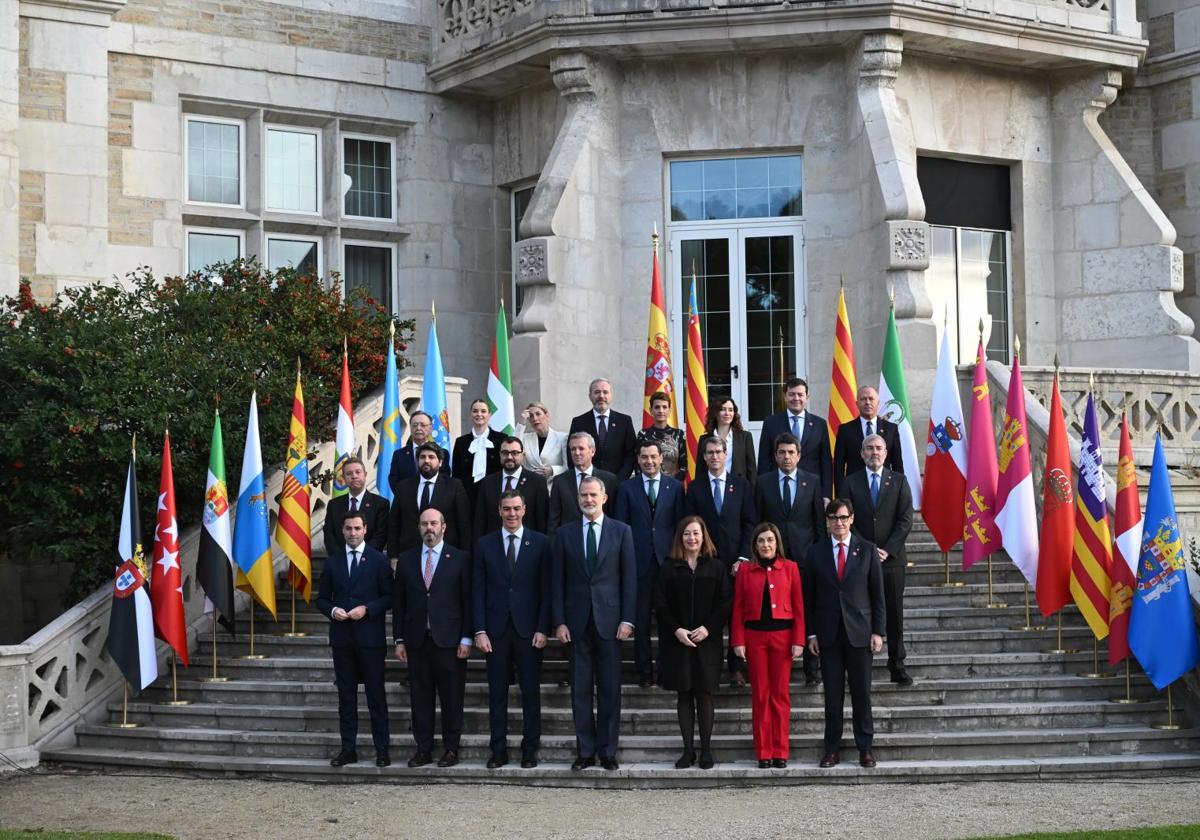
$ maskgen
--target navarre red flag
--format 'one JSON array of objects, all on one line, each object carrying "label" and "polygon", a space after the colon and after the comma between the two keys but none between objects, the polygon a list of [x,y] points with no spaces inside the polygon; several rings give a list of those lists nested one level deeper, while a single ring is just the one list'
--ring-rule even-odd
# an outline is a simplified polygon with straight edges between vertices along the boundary
[{"label": "navarre red flag", "polygon": [[921,514],[942,551],[947,552],[963,537],[967,457],[966,449],[967,443],[963,413],[949,338],[949,330],[944,330],[932,398],[927,443]]},{"label": "navarre red flag", "polygon": [[1143,519],[1127,417],[1123,412],[1116,479],[1117,489],[1115,504],[1115,532],[1111,570],[1111,586],[1109,604],[1108,660],[1110,665],[1116,665],[1130,655],[1128,634],[1133,595],[1137,585],[1137,566],[1143,535]]},{"label": "navarre red flag", "polygon": [[998,466],[989,390],[982,338],[978,346],[972,391],[967,470],[963,556],[962,566],[964,571],[1001,548],[1000,534],[995,522],[998,475]]},{"label": "navarre red flag", "polygon": [[1056,370],[1053,383],[1046,462],[1042,485],[1043,506],[1036,591],[1038,606],[1044,616],[1051,616],[1071,601],[1070,586],[1070,570],[1075,534],[1074,493],[1072,485],[1072,466]]},{"label": "navarre red flag", "polygon": [[188,665],[188,655],[180,560],[181,556],[177,519],[169,435],[165,432],[164,440],[159,492],[157,500],[150,586],[150,594],[156,636],[172,647],[182,664]]}]

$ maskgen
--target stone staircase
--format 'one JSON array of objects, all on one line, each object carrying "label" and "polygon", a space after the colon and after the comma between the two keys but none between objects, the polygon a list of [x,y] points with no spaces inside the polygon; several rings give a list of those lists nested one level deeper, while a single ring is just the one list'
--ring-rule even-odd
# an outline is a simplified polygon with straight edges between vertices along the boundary
[{"label": "stone staircase", "polygon": [[[963,575],[952,556],[952,578],[966,585],[945,588],[941,554],[920,525],[911,538],[906,603],[908,666],[916,684],[903,690],[888,682],[884,656],[876,657],[874,695],[878,768],[867,771],[850,762],[828,771],[815,767],[823,723],[821,690],[793,683],[792,762],[787,770],[759,770],[752,758],[749,693],[723,687],[718,697],[714,749],[718,764],[712,771],[673,769],[680,747],[672,692],[624,687],[619,772],[569,772],[575,748],[568,690],[557,685],[567,670],[563,648],[553,641],[547,649],[543,681],[543,744],[539,769],[484,769],[488,752],[486,680],[481,656],[469,660],[463,763],[448,770],[403,766],[412,749],[408,692],[402,683],[405,665],[389,660],[387,684],[395,765],[381,770],[373,766],[365,704],[360,702],[363,763],[334,771],[327,760],[338,748],[336,697],[323,617],[301,603],[296,625],[307,637],[284,637],[285,624],[258,623],[257,660],[233,658],[247,652],[247,639],[219,641],[219,668],[229,683],[204,682],[211,669],[212,649],[206,633],[178,682],[179,696],[191,704],[171,705],[169,676],[129,703],[129,718],[138,728],[113,728],[123,714],[120,701],[108,705],[109,722],[76,726],[76,745],[44,751],[42,759],[80,767],[156,768],[209,776],[240,775],[322,781],[445,781],[609,787],[683,786],[1064,777],[1175,771],[1200,768],[1200,731],[1177,710],[1178,731],[1153,728],[1168,720],[1166,703],[1135,666],[1131,692],[1141,703],[1113,703],[1125,690],[1124,669],[1102,678],[1079,677],[1092,666],[1091,635],[1072,608],[1065,615],[1063,641],[1073,653],[1051,655],[1055,632],[1014,630],[1024,621],[1023,586],[1016,570],[1002,557],[994,559],[994,596],[1010,606],[988,609],[986,563]],[[518,695],[512,688],[510,734],[515,755],[520,732]],[[625,672],[632,681],[632,646],[627,645]],[[853,747],[847,718],[846,744]]]}]

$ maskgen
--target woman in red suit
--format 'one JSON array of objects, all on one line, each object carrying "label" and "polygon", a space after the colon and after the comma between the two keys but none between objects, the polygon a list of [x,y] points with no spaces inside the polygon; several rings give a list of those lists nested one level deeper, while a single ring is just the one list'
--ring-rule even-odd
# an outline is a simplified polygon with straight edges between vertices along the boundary
[{"label": "woman in red suit", "polygon": [[753,738],[759,768],[786,768],[789,753],[790,699],[789,686],[793,660],[801,656],[805,638],[803,603],[799,568],[796,563],[779,555],[780,533],[773,523],[763,522],[751,534],[752,560],[741,563],[736,573],[731,629],[731,639],[735,655],[747,661],[752,691],[752,716]]}]

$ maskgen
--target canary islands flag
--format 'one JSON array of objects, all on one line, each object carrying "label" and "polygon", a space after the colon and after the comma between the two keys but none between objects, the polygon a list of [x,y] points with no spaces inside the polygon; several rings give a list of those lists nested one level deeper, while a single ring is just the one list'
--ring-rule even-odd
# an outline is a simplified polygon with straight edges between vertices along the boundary
[{"label": "canary islands flag", "polygon": [[249,593],[260,605],[276,617],[275,579],[270,542],[268,512],[261,454],[256,394],[252,393],[234,525],[233,546],[233,558],[238,570],[237,577],[238,588]]}]

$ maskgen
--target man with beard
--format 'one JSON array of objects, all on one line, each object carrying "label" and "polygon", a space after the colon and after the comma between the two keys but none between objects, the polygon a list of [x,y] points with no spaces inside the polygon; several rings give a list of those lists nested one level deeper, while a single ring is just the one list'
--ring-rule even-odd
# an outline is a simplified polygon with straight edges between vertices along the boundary
[{"label": "man with beard", "polygon": [[418,474],[399,483],[393,500],[389,524],[388,552],[393,561],[403,552],[419,545],[421,538],[418,525],[421,513],[430,508],[441,511],[446,523],[446,539],[451,545],[464,546],[469,544],[471,533],[470,504],[463,486],[456,479],[441,472],[441,449],[431,441],[418,447]]}]

